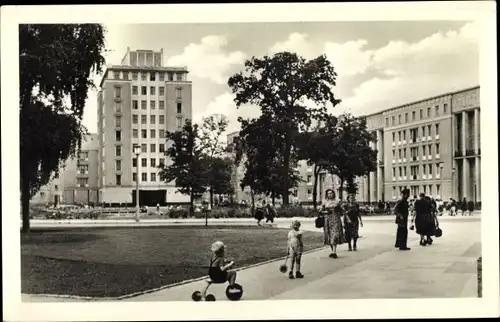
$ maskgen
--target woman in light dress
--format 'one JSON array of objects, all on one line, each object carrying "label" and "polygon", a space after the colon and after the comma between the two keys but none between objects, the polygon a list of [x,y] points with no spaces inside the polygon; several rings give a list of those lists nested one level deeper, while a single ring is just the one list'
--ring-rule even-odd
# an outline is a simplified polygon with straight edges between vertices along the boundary
[{"label": "woman in light dress", "polygon": [[343,210],[339,202],[336,198],[335,193],[333,189],[326,189],[326,201],[322,208],[328,212],[325,216],[324,231],[324,244],[331,246],[332,253],[328,256],[331,258],[338,258],[336,253],[337,245],[340,245],[346,242],[344,234],[342,219],[343,217]]}]

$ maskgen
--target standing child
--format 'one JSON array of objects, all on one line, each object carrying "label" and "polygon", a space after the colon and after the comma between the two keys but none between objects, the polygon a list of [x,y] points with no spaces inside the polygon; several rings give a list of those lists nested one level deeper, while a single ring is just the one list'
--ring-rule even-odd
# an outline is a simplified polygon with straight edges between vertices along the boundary
[{"label": "standing child", "polygon": [[[224,257],[225,255],[225,249],[226,247],[223,242],[217,241],[212,244],[211,249],[213,254],[211,258],[209,270],[209,276],[212,282],[217,283],[222,283],[229,282],[230,285],[234,285],[236,281],[236,271],[229,269],[234,265],[234,261],[226,261]],[[207,290],[210,285],[209,282],[203,291],[201,296],[205,297]]]},{"label": "standing child", "polygon": [[289,278],[293,279],[294,277],[293,271],[296,264],[296,271],[295,278],[302,278],[304,277],[300,271],[301,262],[301,258],[303,251],[302,231],[300,229],[301,224],[298,220],[294,220],[292,224],[291,229],[288,234],[288,255],[291,256],[291,268],[289,274]]}]

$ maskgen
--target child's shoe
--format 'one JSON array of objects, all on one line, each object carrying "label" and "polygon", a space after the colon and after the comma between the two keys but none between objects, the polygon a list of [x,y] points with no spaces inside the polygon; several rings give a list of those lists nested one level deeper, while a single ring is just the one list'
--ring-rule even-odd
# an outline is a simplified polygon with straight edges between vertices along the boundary
[{"label": "child's shoe", "polygon": [[297,271],[296,274],[296,278],[304,278],[304,276],[301,272]]},{"label": "child's shoe", "polygon": [[289,274],[289,279],[294,279],[294,276],[292,271],[290,271]]}]

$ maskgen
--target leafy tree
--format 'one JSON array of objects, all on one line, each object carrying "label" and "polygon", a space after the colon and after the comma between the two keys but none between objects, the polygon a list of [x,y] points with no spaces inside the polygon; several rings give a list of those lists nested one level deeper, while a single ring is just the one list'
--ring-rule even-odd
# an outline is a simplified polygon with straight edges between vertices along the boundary
[{"label": "leafy tree", "polygon": [[209,176],[209,186],[213,194],[218,195],[230,195],[234,194],[234,188],[231,182],[231,177],[233,162],[230,158],[215,158],[210,161],[211,164]]},{"label": "leafy tree", "polygon": [[[228,124],[228,118],[221,114],[214,114],[204,118],[201,128],[200,143],[201,148],[207,160],[208,172],[209,179],[208,182],[209,186],[208,188],[210,196],[210,204],[213,208],[213,198],[215,191],[214,184],[217,184],[219,188],[230,185],[230,177],[224,175],[223,167],[223,161],[221,164],[221,158],[226,151],[226,145],[222,138],[223,133],[226,131]],[[227,182],[223,183],[223,179],[227,180]],[[224,176],[219,178],[219,174]],[[227,191],[227,189],[221,189]]]},{"label": "leafy tree", "polygon": [[173,132],[167,132],[166,137],[168,147],[165,152],[165,156],[171,161],[169,165],[161,164],[159,174],[161,180],[168,182],[175,181],[175,185],[181,193],[190,195],[190,214],[194,214],[194,200],[196,196],[205,192],[208,185],[207,161],[197,141],[199,137],[197,124],[193,124],[191,120],[187,120],[181,130]]},{"label": "leafy tree", "polygon": [[340,198],[343,198],[344,183],[349,182],[353,182],[357,176],[364,176],[376,170],[376,166],[377,151],[370,148],[370,142],[375,141],[376,137],[367,130],[365,118],[359,117],[354,117],[348,114],[342,114],[337,125],[338,129],[338,140],[336,147],[333,151],[332,159],[335,163],[331,163],[328,167],[329,172],[338,176],[340,180]]},{"label": "leafy tree", "polygon": [[[294,53],[286,52],[276,53],[271,57],[266,55],[262,58],[253,57],[245,63],[245,70],[231,77],[228,82],[229,86],[236,95],[235,100],[237,108],[247,104],[257,105],[262,113],[259,119],[265,123],[265,132],[272,133],[275,150],[282,155],[281,171],[283,203],[288,205],[290,183],[289,170],[293,160],[293,149],[296,145],[299,131],[307,129],[315,119],[326,112],[327,104],[335,105],[341,102],[335,98],[331,89],[335,84],[336,74],[332,65],[324,55],[308,61]],[[314,103],[317,107],[312,109],[306,105],[307,101]]]},{"label": "leafy tree", "polygon": [[88,90],[95,86],[91,78],[91,73],[101,73],[105,62],[103,55],[104,47],[104,28],[98,24],[25,24],[19,26],[20,78],[20,174],[23,232],[29,232],[29,201],[43,185],[47,184],[66,160],[78,150],[86,130],[81,123]]},{"label": "leafy tree", "polygon": [[317,192],[319,177],[320,173],[328,169],[330,165],[335,163],[336,159],[336,151],[339,138],[339,132],[337,126],[337,118],[332,115],[325,115],[313,130],[300,133],[298,137],[298,154],[300,159],[305,160],[310,164],[314,164],[314,168],[313,173],[314,177],[313,192],[313,206],[315,210],[317,207]]}]

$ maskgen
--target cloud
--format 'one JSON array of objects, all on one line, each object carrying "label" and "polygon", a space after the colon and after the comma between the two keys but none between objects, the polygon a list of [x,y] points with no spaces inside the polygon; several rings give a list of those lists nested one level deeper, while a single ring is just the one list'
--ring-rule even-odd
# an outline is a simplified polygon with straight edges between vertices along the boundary
[{"label": "cloud", "polygon": [[261,113],[259,108],[255,106],[243,106],[237,109],[234,101],[235,95],[228,92],[222,94],[215,97],[212,101],[207,104],[206,108],[202,110],[202,112],[193,115],[194,122],[201,122],[203,118],[213,114],[220,114],[225,115],[228,119],[229,123],[226,135],[227,134],[240,130],[240,123],[237,121],[238,117],[247,118],[252,118],[260,116]]},{"label": "cloud", "polygon": [[290,34],[288,38],[284,41],[278,42],[271,46],[270,51],[273,54],[284,51],[295,52],[299,54],[307,59],[313,58],[319,55],[314,49],[312,45],[308,40],[309,36],[307,34],[294,32]]},{"label": "cloud", "polygon": [[343,43],[326,42],[324,46],[324,51],[328,58],[332,63],[339,77],[351,76],[364,73],[370,65],[373,52],[371,50],[365,51],[363,48],[369,43],[365,40],[357,40],[353,41],[350,41]]},{"label": "cloud", "polygon": [[341,109],[347,109],[356,114],[368,114],[414,101],[479,84],[479,31],[475,23],[469,23],[457,31],[439,32],[413,43],[401,41],[391,41],[385,46],[373,51],[370,67],[379,72],[379,76],[372,77],[353,89],[353,95],[342,100]]},{"label": "cloud", "polygon": [[236,65],[241,65],[246,60],[246,54],[240,51],[227,52],[224,49],[228,42],[227,37],[223,35],[210,35],[201,39],[201,43],[192,43],[185,47],[181,55],[170,57],[167,61],[167,66],[187,66],[190,72],[196,77],[208,79],[218,84],[225,84],[232,68]]}]

